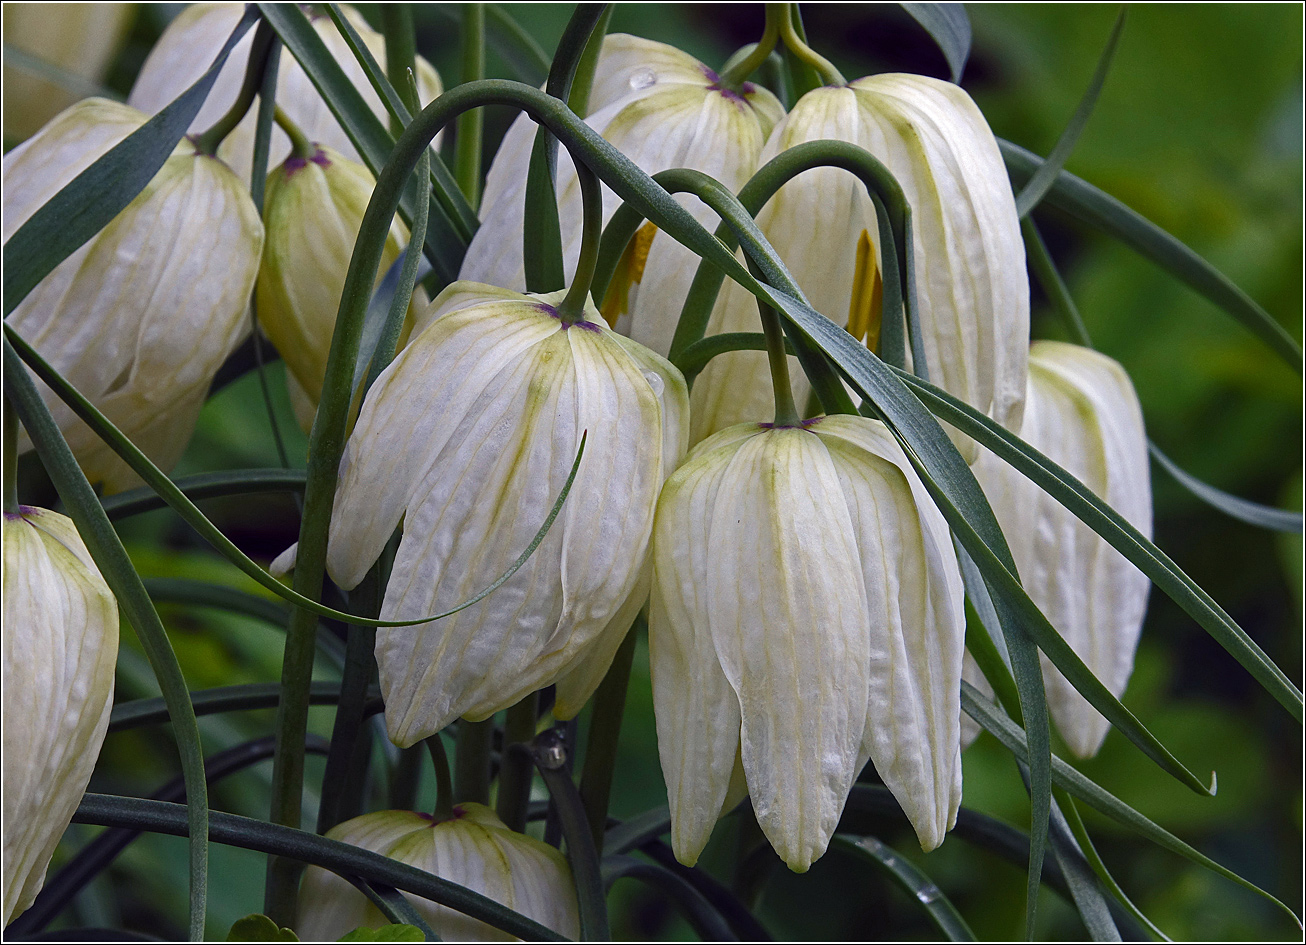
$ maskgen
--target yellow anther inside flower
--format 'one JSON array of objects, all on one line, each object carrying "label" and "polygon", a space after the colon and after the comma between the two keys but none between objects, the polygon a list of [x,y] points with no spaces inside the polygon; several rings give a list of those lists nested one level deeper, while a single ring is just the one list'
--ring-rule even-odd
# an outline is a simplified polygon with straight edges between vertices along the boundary
[{"label": "yellow anther inside flower", "polygon": [[632,286],[641,283],[653,240],[657,232],[657,226],[651,222],[646,222],[637,231],[628,244],[603,300],[600,312],[611,327],[615,328],[618,318],[630,309],[629,295]]},{"label": "yellow anther inside flower", "polygon": [[882,319],[883,297],[882,276],[877,264],[875,250],[867,230],[863,228],[858,239],[853,287],[850,301],[847,331],[859,340],[864,340],[871,351],[878,351]]}]

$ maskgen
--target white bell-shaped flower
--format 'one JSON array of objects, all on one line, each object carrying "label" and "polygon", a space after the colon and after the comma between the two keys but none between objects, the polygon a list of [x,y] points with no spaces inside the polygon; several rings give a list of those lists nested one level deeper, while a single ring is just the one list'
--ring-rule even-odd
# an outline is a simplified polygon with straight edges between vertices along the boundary
[{"label": "white bell-shaped flower", "polygon": [[[317,406],[343,288],[358,232],[376,181],[368,169],[328,147],[319,147],[311,158],[291,157],[269,175],[263,211],[267,234],[257,288],[257,308],[260,324],[285,361],[292,406],[302,427],[310,429]],[[408,243],[408,230],[397,216],[386,240],[377,276],[378,284]],[[407,324],[427,303],[426,293],[419,286],[414,293]]]},{"label": "white bell-shaped flower", "polygon": [[[45,277],[12,312],[7,321],[160,467],[168,470],[184,452],[214,374],[250,329],[246,313],[262,250],[263,226],[246,188],[222,161],[196,153],[193,145],[183,139],[153,180],[116,218]],[[3,157],[4,237],[6,241],[41,206],[86,167],[147,120],[135,109],[101,99],[86,99],[62,113],[35,136]],[[123,462],[42,384],[46,400],[88,478],[116,491],[138,481]]]},{"label": "white bell-shaped flower", "polygon": [[43,885],[47,866],[88,784],[105,735],[112,705],[119,630],[117,604],[70,519],[49,510],[22,507],[19,514],[5,513],[3,536],[3,825],[4,925],[30,906]]},{"label": "white bell-shaped flower", "polygon": [[[244,13],[245,3],[222,2],[193,4],[177,15],[151,50],[131,90],[127,103],[149,114],[157,113],[196,81],[208,69]],[[283,49],[279,64],[276,103],[310,140],[321,142],[356,162],[360,157],[303,68],[289,51]],[[193,133],[209,129],[234,104],[242,86],[254,32],[251,28],[233,49],[189,130]],[[389,115],[338,28],[326,13],[309,13],[310,20],[323,43],[375,115],[385,124]],[[257,108],[255,104],[219,148],[219,154],[247,184],[250,178]],[[348,22],[358,33],[382,70],[386,69],[385,40],[355,9],[346,5],[341,7]],[[432,66],[420,55],[416,61],[416,76],[420,103],[427,104],[443,92],[440,78]],[[270,163],[279,164],[290,151],[290,142],[280,128],[274,126]]]},{"label": "white bell-shaped flower", "polygon": [[[703,171],[736,193],[755,171],[767,136],[784,111],[771,92],[747,82],[739,93],[724,87],[711,69],[674,47],[625,34],[607,35],[595,73],[586,122],[648,174],[680,166]],[[620,265],[601,307],[606,320],[619,331],[664,356],[668,352],[680,311],[700,258],[646,222]],[[522,251],[526,178],[537,125],[524,114],[511,125],[489,171],[481,213],[482,224],[468,251],[459,277],[524,290]],[[574,166],[565,149],[559,149],[557,189],[565,266],[570,275],[580,254],[582,195]],[[695,197],[679,194],[677,198],[707,229],[715,229],[719,218]],[[603,190],[605,224],[622,202],[606,185]]]},{"label": "white bell-shaped flower", "polygon": [[568,327],[555,308],[563,292],[536,297],[461,281],[446,289],[365,399],[343,460],[328,543],[328,573],[345,589],[357,585],[402,521],[403,533],[381,610],[383,620],[414,619],[455,607],[488,586],[522,554],[548,515],[569,474],[584,434],[586,447],[572,490],[542,544],[511,579],[479,603],[433,624],[378,630],[376,651],[390,737],[399,745],[411,745],[461,716],[479,720],[574,671],[579,675],[561,683],[556,714],[574,714],[597,685],[642,599],[630,604],[644,573],[656,499],[666,476],[683,454],[689,400],[681,374],[664,359],[608,329],[591,304],[582,319]]},{"label": "white bell-shaped flower", "polygon": [[[816,89],[801,98],[770,136],[761,163],[792,147],[811,140],[836,139],[859,145],[883,162],[899,183],[912,210],[917,300],[928,379],[1011,429],[1018,429],[1025,391],[1029,317],[1028,286],[1023,245],[1011,189],[994,136],[972,99],[955,84],[917,75],[885,74]],[[781,188],[759,215],[759,224],[815,308],[875,348],[879,342],[881,270],[875,209],[861,182],[845,170],[820,167],[801,174]],[[692,442],[730,424],[771,414],[765,355],[759,352],[733,352],[713,360],[694,385]],[[731,282],[723,287],[708,332],[758,331],[755,301]],[[977,456],[974,442],[954,432],[954,440],[969,462]]]},{"label": "white bell-shaped flower", "polygon": [[826,850],[854,780],[869,756],[929,850],[938,845],[954,823],[961,796],[959,715],[964,627],[962,582],[946,524],[892,436],[880,422],[860,417],[833,416],[786,428],[757,423],[736,425],[699,444],[667,484],[659,502],[654,543],[655,570],[650,619],[650,654],[660,756],[670,801],[673,847],[681,862],[695,863],[724,807],[741,798],[731,773],[739,762],[760,825],[777,852],[795,871],[803,871]]},{"label": "white bell-shaped flower", "polygon": [[[363,815],[334,827],[326,837],[387,856],[473,890],[548,927],[571,940],[579,939],[579,914],[570,868],[560,851],[529,836],[509,830],[489,808],[472,802],[456,805],[450,818],[438,820],[427,814],[404,811],[383,811]],[[300,893],[297,932],[303,941],[335,941],[359,927],[376,928],[390,922],[350,882],[320,867],[310,867],[305,873]],[[516,941],[513,937],[485,923],[425,899],[409,897],[416,910],[444,940],[468,942]]]},{"label": "white bell-shaped flower", "polygon": [[[1076,516],[1004,461],[986,453],[974,470],[1005,534],[1026,592],[1097,678],[1117,697],[1123,693],[1131,673],[1151,582],[1147,577]],[[1128,375],[1116,361],[1090,349],[1060,342],[1038,341],[1030,349],[1029,389],[1020,437],[1071,473],[1149,539],[1153,530],[1147,441],[1140,403]],[[1097,753],[1110,725],[1044,657],[1043,668],[1051,716],[1073,754],[1085,759]]]}]

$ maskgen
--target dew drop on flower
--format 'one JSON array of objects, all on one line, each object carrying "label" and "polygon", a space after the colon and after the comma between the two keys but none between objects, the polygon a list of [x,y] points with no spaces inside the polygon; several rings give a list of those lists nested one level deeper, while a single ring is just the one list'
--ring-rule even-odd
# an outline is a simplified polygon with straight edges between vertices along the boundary
[{"label": "dew drop on flower", "polygon": [[651,69],[642,69],[632,74],[629,83],[632,90],[642,90],[650,87],[657,82],[656,73]]}]

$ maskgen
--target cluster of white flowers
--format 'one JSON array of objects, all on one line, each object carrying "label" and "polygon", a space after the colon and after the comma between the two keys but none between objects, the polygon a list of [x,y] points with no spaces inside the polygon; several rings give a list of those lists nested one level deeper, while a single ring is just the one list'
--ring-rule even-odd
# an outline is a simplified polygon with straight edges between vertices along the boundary
[{"label": "cluster of white flowers", "polygon": [[[658,736],[678,858],[693,864],[721,814],[749,795],[763,831],[789,867],[802,872],[826,850],[858,772],[871,760],[929,850],[942,842],[961,804],[963,585],[947,524],[887,427],[863,416],[820,416],[777,426],[764,354],[735,351],[713,360],[691,390],[666,355],[699,257],[648,224],[638,234],[606,298],[560,313],[564,294],[523,294],[523,196],[534,125],[524,116],[509,130],[488,177],[481,219],[460,277],[431,303],[415,294],[401,350],[360,405],[342,465],[328,544],[328,572],[343,589],[360,582],[397,526],[403,533],[380,617],[397,621],[451,609],[497,578],[525,548],[553,505],[585,436],[585,453],[562,513],[523,569],[481,602],[435,624],[378,631],[376,653],[391,739],[410,746],[459,718],[482,719],[556,683],[555,717],[574,717],[598,686],[636,613],[650,601],[650,646]],[[786,113],[774,95],[747,82],[737,91],[683,51],[616,34],[603,43],[586,120],[646,172],[694,167],[737,191],[765,161],[802,142],[832,138],[863,146],[895,174],[912,208],[923,368],[934,383],[1022,436],[1077,475],[1142,531],[1151,527],[1142,415],[1125,373],[1106,357],[1068,345],[1029,345],[1029,290],[1015,205],[995,141],[977,107],[958,86],[917,75],[882,75],[810,91]],[[373,181],[293,59],[285,55],[278,103],[314,144],[272,171],[261,221],[246,190],[251,130],[243,123],[212,157],[183,140],[156,179],[112,224],[58,267],[17,309],[10,323],[163,467],[180,457],[215,372],[245,334],[256,283],[259,320],[284,359],[299,418],[308,427],[319,399],[341,285]],[[1148,584],[1095,534],[970,439],[949,431],[993,502],[1031,596],[1115,694],[1125,688]],[[183,12],[153,51],[126,106],[91,99],[66,111],[4,159],[5,238],[75,175],[191,83],[239,16],[240,4],[212,4]],[[880,236],[871,199],[849,173],[825,167],[784,185],[758,221],[811,302],[875,351],[879,336]],[[468,804],[451,821],[392,811],[353,820],[332,834],[465,882],[572,936],[566,866],[553,851],[506,830],[489,812]],[[1101,744],[1106,724],[1050,666],[1047,673],[1054,719],[1074,751],[1088,756]],[[364,921],[362,900],[315,875],[306,882],[305,930],[334,935]],[[132,480],[120,462],[50,396],[51,405],[88,476],[118,489]],[[8,580],[20,565],[5,529],[5,713],[10,707],[11,639],[50,648]],[[564,254],[573,269],[581,249],[581,196],[576,170],[564,152],[557,175]],[[742,288],[726,285],[711,315],[710,333],[756,330],[755,302]],[[249,43],[234,54],[193,130],[210,126],[235,98]],[[371,92],[329,20],[316,29],[361,89]],[[103,730],[104,687],[77,724]],[[382,262],[390,264],[409,237],[396,220]],[[717,217],[695,197],[677,198],[709,229]],[[439,77],[421,63],[422,98],[439,95]],[[75,799],[89,771],[55,775]],[[384,46],[359,18],[353,21],[379,60]],[[72,587],[69,568],[41,580]],[[72,811],[61,793],[55,820]],[[605,190],[605,220],[618,200]]]}]

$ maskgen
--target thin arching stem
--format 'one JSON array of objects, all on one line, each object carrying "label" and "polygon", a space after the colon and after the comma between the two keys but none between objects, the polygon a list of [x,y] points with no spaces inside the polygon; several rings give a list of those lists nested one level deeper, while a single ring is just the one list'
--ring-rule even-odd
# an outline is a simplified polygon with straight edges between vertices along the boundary
[{"label": "thin arching stem", "polygon": [[588,298],[596,269],[601,241],[603,216],[602,186],[598,177],[583,162],[577,162],[576,167],[583,198],[583,226],[581,248],[576,270],[572,283],[565,298],[557,308],[558,313],[565,325],[582,320],[585,304]]},{"label": "thin arching stem", "polygon": [[767,4],[764,32],[755,47],[742,59],[722,72],[720,78],[722,85],[736,89],[756,70],[764,63],[775,48],[779,39],[782,19],[787,23],[790,19],[786,4]]},{"label": "thin arching stem", "polygon": [[[780,38],[793,55],[814,69],[828,85],[846,86],[846,80],[834,65],[814,50],[798,35],[790,10],[790,4],[767,4],[768,22],[774,16],[778,21]],[[784,8],[773,14],[771,7]]]}]

